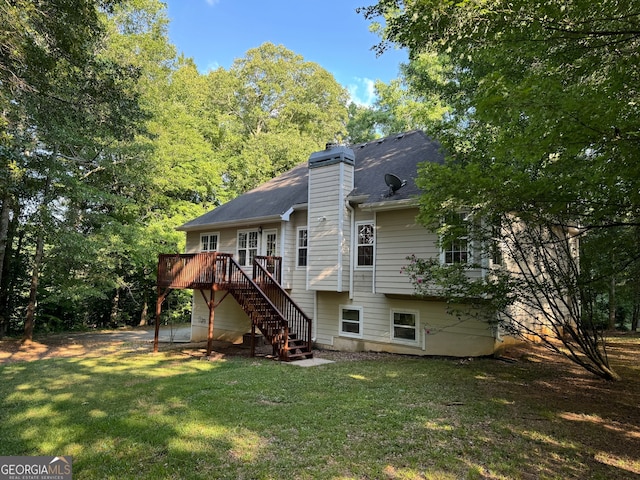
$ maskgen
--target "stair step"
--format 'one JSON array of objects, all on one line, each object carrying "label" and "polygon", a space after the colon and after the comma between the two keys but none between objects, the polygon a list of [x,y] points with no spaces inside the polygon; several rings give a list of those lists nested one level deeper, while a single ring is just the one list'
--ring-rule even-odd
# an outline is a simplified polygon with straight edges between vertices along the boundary
[{"label": "stair step", "polygon": [[289,361],[290,360],[294,360],[306,358],[313,358],[313,352],[307,351],[306,352],[294,353],[289,353],[287,357]]}]

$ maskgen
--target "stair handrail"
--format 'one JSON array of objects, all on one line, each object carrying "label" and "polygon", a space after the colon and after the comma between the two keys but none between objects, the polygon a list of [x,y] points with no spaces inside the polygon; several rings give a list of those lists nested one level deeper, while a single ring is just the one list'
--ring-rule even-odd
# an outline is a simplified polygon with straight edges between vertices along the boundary
[{"label": "stair handrail", "polygon": [[[278,256],[265,256],[255,255],[253,264],[257,263],[264,267],[274,278],[278,283],[282,283],[282,257]],[[270,271],[269,267],[273,268],[273,272]],[[255,269],[254,271],[254,279],[255,277]]]},{"label": "stair handrail", "polygon": [[288,323],[287,319],[276,305],[271,300],[266,294],[246,272],[242,268],[234,258],[230,256],[229,261],[229,272],[227,280],[228,282],[229,288],[233,288],[232,286],[235,282],[233,281],[234,275],[234,271],[240,274],[247,283],[251,285],[276,313],[279,317],[284,327],[288,328]]},{"label": "stair handrail", "polygon": [[[254,261],[253,270],[254,282],[268,297],[271,292],[275,292],[276,301],[270,298],[281,312],[286,312],[285,318],[289,323],[289,331],[293,325],[293,330],[296,334],[300,334],[301,338],[311,351],[312,323],[312,319],[304,312],[264,266],[259,262]],[[290,313],[294,314],[292,316],[288,315]]]}]

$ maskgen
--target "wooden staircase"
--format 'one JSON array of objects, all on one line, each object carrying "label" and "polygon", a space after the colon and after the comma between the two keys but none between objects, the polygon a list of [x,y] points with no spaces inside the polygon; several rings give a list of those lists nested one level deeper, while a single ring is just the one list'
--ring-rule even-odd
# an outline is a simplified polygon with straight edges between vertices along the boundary
[{"label": "wooden staircase", "polygon": [[295,303],[275,278],[280,276],[269,267],[270,257],[257,257],[253,264],[253,278],[250,278],[247,274],[234,259],[230,259],[229,266],[229,279],[228,290],[249,317],[252,325],[252,355],[254,354],[256,329],[260,331],[266,341],[273,346],[273,355],[284,361],[291,361],[299,359],[312,358],[311,325],[311,320]]},{"label": "wooden staircase", "polygon": [[[284,361],[289,361],[312,357],[312,321],[297,305],[281,285],[281,257],[256,257],[253,262],[253,273],[251,277],[246,273],[230,254],[215,252],[203,252],[196,254],[163,254],[159,256],[157,281],[158,291],[158,302],[156,308],[156,334],[154,342],[154,351],[158,350],[158,329],[161,304],[172,289],[189,289],[200,290],[210,309],[210,321],[209,344],[211,344],[213,332],[213,310],[218,303],[213,300],[215,291],[226,291],[232,295],[251,320],[252,347],[252,356],[255,352],[255,340],[256,330],[260,331],[264,337],[273,347],[274,356]],[[204,295],[207,290],[211,291],[210,300]]]}]

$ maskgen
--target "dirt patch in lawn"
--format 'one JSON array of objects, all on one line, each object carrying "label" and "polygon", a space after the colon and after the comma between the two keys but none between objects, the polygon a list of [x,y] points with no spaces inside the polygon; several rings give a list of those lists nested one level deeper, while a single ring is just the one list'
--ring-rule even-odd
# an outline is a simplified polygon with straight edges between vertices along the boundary
[{"label": "dirt patch in lawn", "polygon": [[[153,349],[153,328],[139,328],[133,329],[57,334],[37,338],[32,341],[25,342],[15,339],[6,339],[0,340],[0,365],[7,363],[57,358],[102,356],[116,353],[121,354],[152,353]],[[169,351],[182,350],[186,355],[195,356],[204,356],[206,352],[206,342],[197,343],[161,342],[159,346],[159,351]],[[214,342],[214,350],[219,355],[230,355],[249,356],[249,348],[224,342]]]}]

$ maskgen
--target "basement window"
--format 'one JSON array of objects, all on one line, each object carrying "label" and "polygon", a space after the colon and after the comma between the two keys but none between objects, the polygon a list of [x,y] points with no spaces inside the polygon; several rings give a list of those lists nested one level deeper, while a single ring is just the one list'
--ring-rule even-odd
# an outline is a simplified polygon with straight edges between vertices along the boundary
[{"label": "basement window", "polygon": [[396,343],[403,343],[413,345],[419,344],[419,315],[417,311],[409,310],[391,310],[391,329],[392,341]]},{"label": "basement window", "polygon": [[363,307],[355,306],[348,306],[340,305],[340,335],[348,337],[362,338],[362,331]]}]

